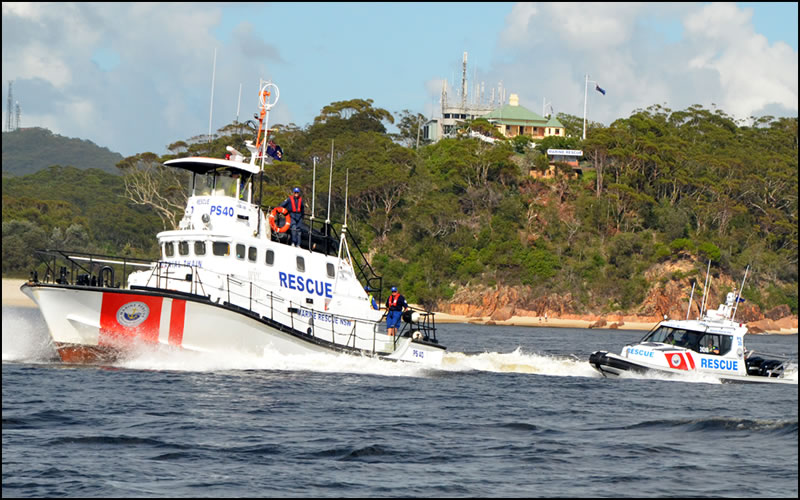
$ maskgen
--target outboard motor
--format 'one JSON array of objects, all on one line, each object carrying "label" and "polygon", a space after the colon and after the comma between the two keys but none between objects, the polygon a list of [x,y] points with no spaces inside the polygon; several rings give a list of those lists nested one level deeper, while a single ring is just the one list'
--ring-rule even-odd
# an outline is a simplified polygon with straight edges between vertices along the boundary
[{"label": "outboard motor", "polygon": [[785,368],[783,362],[778,360],[766,360],[760,357],[755,356],[747,359],[746,361],[747,371],[748,375],[762,376],[767,377],[780,377],[783,373]]}]

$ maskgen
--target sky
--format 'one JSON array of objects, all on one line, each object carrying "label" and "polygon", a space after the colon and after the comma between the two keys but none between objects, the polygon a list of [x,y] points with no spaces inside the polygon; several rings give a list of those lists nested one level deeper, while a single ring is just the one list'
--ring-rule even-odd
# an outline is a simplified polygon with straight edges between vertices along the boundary
[{"label": "sky", "polygon": [[798,3],[493,3],[482,2],[430,3],[31,3],[3,2],[2,11],[3,131],[6,127],[9,80],[13,82],[13,98],[21,108],[21,127],[45,127],[60,135],[85,139],[126,156],[148,151],[164,155],[170,143],[215,131],[238,118],[243,122],[257,113],[259,81],[270,80],[279,88],[278,101],[270,112],[269,123],[307,127],[327,104],[348,99],[372,99],[374,106],[396,114],[406,110],[433,118],[441,115],[440,99],[445,79],[450,99],[460,100],[463,53],[467,53],[468,102],[479,98],[475,89],[483,87],[482,102],[499,101],[501,86],[507,97],[517,93],[521,105],[541,115],[544,109],[578,116],[606,124],[656,104],[678,111],[699,104],[745,121],[752,116],[798,116]]}]

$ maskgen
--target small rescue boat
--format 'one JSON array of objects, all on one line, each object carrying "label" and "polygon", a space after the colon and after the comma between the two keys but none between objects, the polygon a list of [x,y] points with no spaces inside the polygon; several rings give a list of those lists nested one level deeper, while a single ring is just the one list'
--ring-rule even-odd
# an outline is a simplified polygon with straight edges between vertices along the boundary
[{"label": "small rescue boat", "polygon": [[[288,224],[274,221],[281,214],[261,208],[262,175],[265,167],[274,167],[267,143],[269,109],[277,103],[278,88],[270,82],[260,86],[260,116],[255,144],[246,140],[249,158],[229,145],[227,158],[189,157],[165,161],[165,167],[186,170],[191,180],[184,216],[177,229],[159,232],[160,259],[153,261],[61,250],[39,251],[43,280],[36,271],[20,289],[38,304],[59,354],[64,362],[105,363],[122,356],[140,345],[160,345],[197,352],[234,351],[258,356],[275,351],[291,355],[332,352],[435,365],[441,364],[445,348],[437,340],[433,312],[409,309],[396,336],[387,334],[383,311],[373,308],[366,288],[380,293],[382,282],[346,229],[346,215],[340,231],[329,221],[315,220],[313,211],[301,230],[301,246],[289,245]],[[357,253],[351,256],[350,243]]]},{"label": "small rescue boat", "polygon": [[742,298],[730,291],[724,304],[720,304],[716,310],[709,310],[698,319],[673,320],[665,319],[636,343],[626,345],[619,355],[603,351],[594,351],[589,358],[589,363],[604,376],[615,377],[627,372],[638,373],[707,374],[726,382],[738,383],[743,382],[797,384],[797,377],[787,378],[787,366],[791,362],[787,356],[761,354],[745,348],[744,337],[748,332],[746,324],[734,322],[736,307]]}]

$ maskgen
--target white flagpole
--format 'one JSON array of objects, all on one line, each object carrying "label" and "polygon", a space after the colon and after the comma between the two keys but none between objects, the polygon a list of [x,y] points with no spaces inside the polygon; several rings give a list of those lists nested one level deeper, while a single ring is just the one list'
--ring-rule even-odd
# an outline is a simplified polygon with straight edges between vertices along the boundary
[{"label": "white flagpole", "polygon": [[585,140],[586,136],[586,113],[587,109],[588,87],[588,73],[585,76],[585,89],[584,102],[583,125],[583,134],[582,139]]}]

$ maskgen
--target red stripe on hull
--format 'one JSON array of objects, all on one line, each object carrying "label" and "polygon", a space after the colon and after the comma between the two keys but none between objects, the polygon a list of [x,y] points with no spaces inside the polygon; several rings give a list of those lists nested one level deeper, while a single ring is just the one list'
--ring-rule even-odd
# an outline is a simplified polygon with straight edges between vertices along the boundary
[{"label": "red stripe on hull", "polygon": [[169,344],[179,346],[181,345],[184,331],[184,325],[186,304],[186,300],[179,300],[175,299],[172,303],[169,331]]}]

